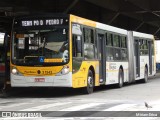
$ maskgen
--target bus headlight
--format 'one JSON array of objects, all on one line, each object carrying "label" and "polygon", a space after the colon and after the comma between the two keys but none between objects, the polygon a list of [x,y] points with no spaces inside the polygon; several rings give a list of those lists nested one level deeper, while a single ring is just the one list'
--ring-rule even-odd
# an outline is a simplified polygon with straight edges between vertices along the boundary
[{"label": "bus headlight", "polygon": [[18,72],[16,68],[13,68],[12,70],[12,74],[17,74],[17,72]]},{"label": "bus headlight", "polygon": [[22,76],[22,75],[15,67],[13,68],[12,68],[11,72],[12,74]]},{"label": "bus headlight", "polygon": [[64,66],[62,70],[58,73],[55,75],[59,76],[60,75],[64,75],[69,73],[69,66]]}]

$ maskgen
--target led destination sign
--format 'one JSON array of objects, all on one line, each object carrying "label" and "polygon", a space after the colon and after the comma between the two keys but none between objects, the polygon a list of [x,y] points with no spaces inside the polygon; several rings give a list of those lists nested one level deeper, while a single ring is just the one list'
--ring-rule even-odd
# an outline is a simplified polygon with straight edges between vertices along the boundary
[{"label": "led destination sign", "polygon": [[64,19],[49,19],[47,20],[36,20],[26,21],[22,21],[22,26],[37,26],[50,25],[62,25],[64,21],[62,20]]},{"label": "led destination sign", "polygon": [[39,19],[35,20],[37,19],[33,20],[27,20],[15,21],[15,25],[18,26],[16,25],[20,26],[19,25],[23,27],[39,26],[46,26],[61,25],[66,25],[68,23],[68,19],[64,18],[66,19],[60,18],[56,19],[58,18],[54,19]]}]

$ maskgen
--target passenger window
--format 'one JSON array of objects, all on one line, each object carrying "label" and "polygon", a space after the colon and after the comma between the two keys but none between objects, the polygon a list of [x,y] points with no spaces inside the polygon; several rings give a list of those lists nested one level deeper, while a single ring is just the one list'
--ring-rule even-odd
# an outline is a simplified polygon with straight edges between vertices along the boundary
[{"label": "passenger window", "polygon": [[127,48],[126,37],[125,36],[121,36],[121,47],[123,48]]},{"label": "passenger window", "polygon": [[94,39],[94,33],[93,29],[89,28],[85,28],[83,29],[84,37],[84,58],[87,59],[94,59],[95,57],[95,50],[96,52],[95,48],[96,50]]},{"label": "passenger window", "polygon": [[120,47],[120,40],[118,35],[113,35],[113,39],[114,43],[113,41],[113,46],[118,47]]},{"label": "passenger window", "polygon": [[113,34],[107,33],[106,36],[107,40],[106,38],[106,45],[109,46],[113,46],[112,35]]}]

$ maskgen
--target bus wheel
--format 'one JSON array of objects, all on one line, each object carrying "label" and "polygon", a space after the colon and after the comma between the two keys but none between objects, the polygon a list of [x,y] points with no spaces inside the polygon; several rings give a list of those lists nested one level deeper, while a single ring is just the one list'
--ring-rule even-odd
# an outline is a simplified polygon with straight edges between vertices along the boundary
[{"label": "bus wheel", "polygon": [[122,69],[119,69],[118,82],[117,88],[118,87],[119,88],[123,87],[123,74]]},{"label": "bus wheel", "polygon": [[144,83],[147,83],[148,81],[148,72],[147,68],[145,68],[144,75],[144,79],[142,79],[143,84]]},{"label": "bus wheel", "polygon": [[85,94],[89,94],[93,93],[94,84],[94,80],[92,71],[90,70],[89,69],[87,80],[87,87],[85,87],[83,91],[84,91]]}]

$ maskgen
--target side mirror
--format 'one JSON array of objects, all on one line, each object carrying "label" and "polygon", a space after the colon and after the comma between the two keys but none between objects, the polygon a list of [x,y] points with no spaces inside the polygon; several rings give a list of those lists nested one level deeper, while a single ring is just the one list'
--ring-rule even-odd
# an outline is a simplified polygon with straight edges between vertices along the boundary
[{"label": "side mirror", "polygon": [[0,33],[0,45],[3,45],[4,43],[4,39],[5,33]]},{"label": "side mirror", "polygon": [[8,35],[9,34],[5,33],[4,38],[4,47],[5,57],[5,61],[9,60],[8,59],[7,53],[8,51],[8,46],[9,48],[8,44],[9,46],[8,41],[9,43],[8,39]]}]

